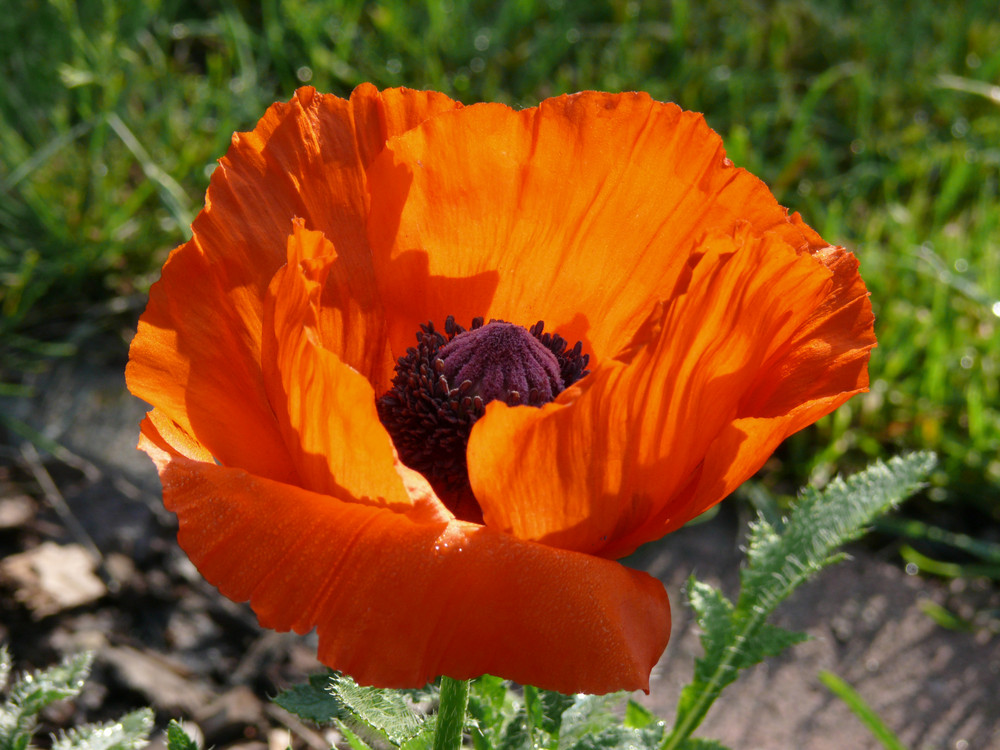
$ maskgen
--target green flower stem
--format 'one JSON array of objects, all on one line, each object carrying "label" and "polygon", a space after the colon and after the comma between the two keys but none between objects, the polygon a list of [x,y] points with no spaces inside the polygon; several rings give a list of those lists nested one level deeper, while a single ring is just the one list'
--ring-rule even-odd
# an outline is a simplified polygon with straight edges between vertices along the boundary
[{"label": "green flower stem", "polygon": [[440,688],[440,702],[437,720],[434,743],[434,750],[459,750],[462,745],[469,695],[469,680],[462,681],[442,676]]}]

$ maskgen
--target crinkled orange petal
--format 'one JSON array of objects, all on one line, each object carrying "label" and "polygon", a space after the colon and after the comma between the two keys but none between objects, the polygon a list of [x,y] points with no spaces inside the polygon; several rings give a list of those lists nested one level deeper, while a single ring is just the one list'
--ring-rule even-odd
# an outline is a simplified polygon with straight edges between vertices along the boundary
[{"label": "crinkled orange petal", "polygon": [[[812,255],[797,253],[775,234],[755,237],[749,225],[742,225],[735,234],[705,237],[674,296],[655,307],[630,343],[616,358],[600,363],[592,374],[543,409],[492,403],[473,430],[468,447],[469,478],[488,526],[556,546],[598,554],[619,551],[619,539],[649,541],[665,533],[653,521],[662,515],[675,519],[674,508],[705,460],[724,467],[737,456],[735,451],[723,452],[716,439],[744,416],[743,406],[754,399],[748,388],[759,381],[772,390],[773,378],[812,379],[815,394],[825,396],[859,388],[857,382],[845,384],[826,370],[840,352],[787,368],[788,351],[804,329],[812,330],[816,311],[824,309],[834,286],[832,272]],[[856,346],[855,341],[816,338],[811,342],[818,347]]]},{"label": "crinkled orange petal", "polygon": [[410,515],[321,494],[183,456],[146,420],[140,445],[154,459],[162,480],[165,505],[179,516],[179,543],[206,578],[234,601],[249,601],[263,626],[279,630],[318,631],[320,660],[366,684],[388,687],[418,687],[441,673],[461,680],[487,673],[566,693],[648,689],[649,674],[665,646],[670,628],[669,607],[663,585],[649,576],[606,560],[520,540],[474,524],[421,522]]},{"label": "crinkled orange petal", "polygon": [[541,320],[572,343],[579,339],[598,362],[613,354],[657,300],[665,298],[674,286],[696,241],[705,232],[730,232],[738,221],[749,221],[757,234],[773,230],[800,252],[824,243],[795,216],[790,218],[761,181],[726,160],[721,140],[697,115],[638,93],[616,94],[585,92],[544,101],[536,108],[516,111],[500,104],[478,104],[430,119],[391,141],[367,171],[372,196],[369,235],[390,328],[391,348],[398,353],[412,343],[416,324],[430,320],[439,326],[449,314],[466,326],[474,316],[496,317],[526,326]]},{"label": "crinkled orange petal", "polygon": [[[377,417],[373,384],[336,354],[323,346],[320,330],[321,300],[329,277],[337,265],[337,253],[322,233],[304,229],[301,221],[295,221],[293,234],[288,238],[288,262],[275,275],[269,287],[264,307],[262,361],[266,391],[303,487],[319,493],[347,495],[367,504],[407,507],[413,504],[396,470],[392,441]],[[358,335],[364,335],[365,327],[358,324]]]},{"label": "crinkled orange petal", "polygon": [[[293,217],[301,217],[309,228],[322,231],[338,250],[339,277],[352,277],[356,302],[371,309],[377,307],[377,294],[365,230],[368,206],[364,169],[388,138],[403,132],[433,114],[460,106],[443,95],[401,90],[381,92],[369,85],[357,88],[350,101],[301,88],[290,102],[271,106],[252,132],[237,134],[211,181],[204,209],[192,225],[193,239],[173,251],[152,291],[130,351],[127,381],[132,393],[158,407],[225,465],[243,467],[260,475],[286,481],[294,477],[294,468],[268,404],[260,368],[263,300],[269,281],[285,260],[286,240]],[[390,370],[383,332],[374,328],[360,346],[345,353],[354,367],[377,382]]]},{"label": "crinkled orange petal", "polygon": [[[774,365],[779,371],[776,377],[770,366],[763,369],[752,387],[748,389],[749,398],[740,409],[746,414],[763,417],[783,415],[816,398],[822,398],[829,389],[824,387],[826,382],[837,383],[845,393],[867,388],[869,351],[876,343],[873,324],[874,320],[866,287],[858,271],[858,261],[850,252],[838,247],[828,247],[813,254],[833,272],[834,287],[831,293],[784,349],[776,353]],[[825,374],[823,380],[818,380],[811,374],[822,368]]]},{"label": "crinkled orange petal", "polygon": [[703,465],[694,473],[688,486],[642,528],[619,539],[602,553],[615,558],[629,553],[640,544],[672,532],[725,497],[763,466],[769,456],[785,438],[828,414],[868,386],[867,365],[871,348],[876,345],[871,305],[854,256],[842,248],[830,247],[815,254],[833,273],[833,290],[788,343],[774,354],[747,391],[739,409],[740,417],[727,426],[708,447]]}]

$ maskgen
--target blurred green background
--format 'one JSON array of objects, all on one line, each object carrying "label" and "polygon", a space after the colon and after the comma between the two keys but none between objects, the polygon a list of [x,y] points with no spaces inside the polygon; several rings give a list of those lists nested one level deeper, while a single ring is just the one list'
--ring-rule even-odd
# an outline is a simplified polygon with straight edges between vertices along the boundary
[{"label": "blurred green background", "polygon": [[905,511],[915,523],[890,522],[893,535],[931,539],[930,553],[955,567],[938,570],[1000,575],[1000,385],[1000,13],[995,0],[978,2],[797,0],[791,2],[520,0],[495,2],[266,0],[258,2],[194,0],[25,0],[0,13],[0,394],[10,398],[31,396],[25,375],[107,339],[121,363],[146,291],[171,248],[186,239],[216,160],[226,151],[232,131],[251,129],[269,102],[286,99],[303,83],[345,96],[360,82],[437,89],[468,103],[487,99],[527,107],[548,96],[583,89],[640,90],[704,113],[709,124],[723,136],[731,159],[765,179],[783,204],[798,211],[828,240],[855,250],[872,295],[880,344],[871,361],[872,391],[783,445],[750,496],[762,504],[763,490],[778,492],[912,448],[933,448],[942,458],[933,486]]}]

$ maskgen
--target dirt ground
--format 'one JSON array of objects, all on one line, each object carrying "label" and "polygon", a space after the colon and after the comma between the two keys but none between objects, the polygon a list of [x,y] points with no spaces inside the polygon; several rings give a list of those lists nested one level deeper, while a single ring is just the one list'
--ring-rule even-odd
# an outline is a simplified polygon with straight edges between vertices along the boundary
[{"label": "dirt ground", "polygon": [[[18,669],[47,666],[64,654],[87,648],[96,651],[94,675],[81,699],[48,712],[46,729],[83,720],[107,719],[143,705],[153,705],[161,729],[170,717],[185,718],[200,731],[208,747],[328,747],[328,739],[271,704],[267,698],[319,668],[311,638],[260,630],[248,607],[231,603],[204,582],[174,543],[174,519],[159,505],[159,485],[150,462],[133,448],[144,405],[127,395],[118,362],[102,366],[77,362],[39,378],[35,402],[0,402],[0,407],[69,450],[54,457],[9,434],[0,454],[0,642],[7,642]],[[876,748],[880,746],[854,715],[819,682],[817,672],[829,669],[852,684],[912,750],[1000,749],[1000,640],[995,627],[1000,609],[1000,591],[976,582],[947,585],[905,573],[896,556],[859,548],[845,561],[796,593],[778,612],[777,623],[814,636],[787,654],[751,670],[721,696],[699,732],[738,750]],[[648,570],[668,586],[674,617],[672,640],[655,671],[651,692],[639,698],[669,722],[678,691],[690,675],[699,644],[680,589],[690,572],[734,594],[740,558],[740,531],[747,521],[729,508],[710,522],[685,529],[638,553],[626,563]],[[928,602],[944,605],[975,623],[963,631],[941,628],[924,611]]]}]

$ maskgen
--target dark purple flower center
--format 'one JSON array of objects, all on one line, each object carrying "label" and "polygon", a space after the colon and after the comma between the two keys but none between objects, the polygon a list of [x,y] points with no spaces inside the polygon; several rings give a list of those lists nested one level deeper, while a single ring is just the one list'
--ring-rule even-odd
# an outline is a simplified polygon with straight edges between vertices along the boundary
[{"label": "dark purple flower center", "polygon": [[484,325],[482,317],[474,319],[468,331],[448,317],[443,335],[429,322],[416,334],[417,346],[398,359],[391,389],[377,400],[378,415],[392,438],[402,462],[425,475],[437,493],[458,517],[479,522],[482,516],[470,489],[466,461],[466,448],[473,424],[484,414],[486,404],[496,399],[511,405],[539,406],[553,400],[562,390],[585,376],[589,355],[583,354],[581,342],[568,350],[565,338],[544,332],[541,320],[529,329],[497,319]]},{"label": "dark purple flower center", "polygon": [[460,391],[464,388],[467,396],[481,398],[484,403],[499,399],[511,405],[525,403],[536,406],[551,401],[564,387],[557,358],[523,327],[501,321],[493,321],[484,326],[459,334],[438,350],[437,357],[445,363],[441,374],[452,384],[457,384]]}]

